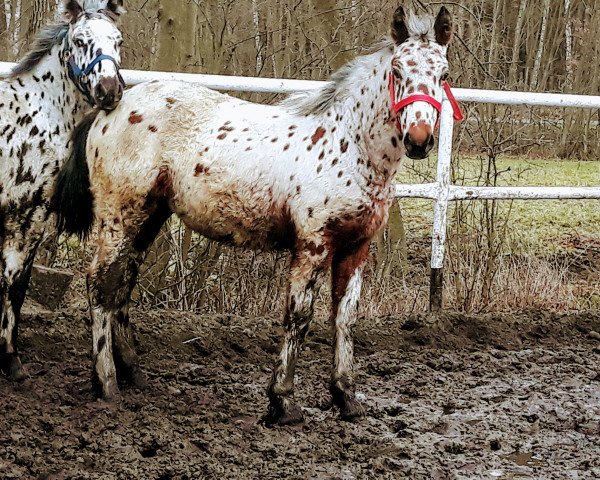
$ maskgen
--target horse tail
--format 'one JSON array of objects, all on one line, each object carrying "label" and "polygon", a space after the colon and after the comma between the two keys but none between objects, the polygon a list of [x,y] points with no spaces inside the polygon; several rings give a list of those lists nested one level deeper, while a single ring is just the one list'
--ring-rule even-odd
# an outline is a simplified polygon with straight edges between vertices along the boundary
[{"label": "horse tail", "polygon": [[76,235],[83,240],[90,234],[94,220],[94,199],[90,186],[89,169],[86,157],[87,140],[92,126],[101,110],[97,109],[86,116],[75,128],[71,137],[71,147],[68,159],[59,172],[55,181],[53,195],[51,201],[51,206],[57,217],[57,227],[58,233],[67,233]]}]

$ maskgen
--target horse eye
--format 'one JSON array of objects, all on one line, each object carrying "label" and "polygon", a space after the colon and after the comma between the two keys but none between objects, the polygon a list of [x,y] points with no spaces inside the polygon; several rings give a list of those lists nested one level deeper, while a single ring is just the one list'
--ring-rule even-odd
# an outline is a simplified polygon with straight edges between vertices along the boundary
[{"label": "horse eye", "polygon": [[396,79],[401,79],[401,73],[399,68],[394,66],[392,70],[393,74]]},{"label": "horse eye", "polygon": [[74,41],[75,46],[79,48],[83,48],[84,46],[84,42],[83,40],[79,38],[75,38]]},{"label": "horse eye", "polygon": [[442,74],[441,79],[442,83],[444,81],[447,81],[449,77],[449,73],[448,72],[444,72],[446,73]]}]

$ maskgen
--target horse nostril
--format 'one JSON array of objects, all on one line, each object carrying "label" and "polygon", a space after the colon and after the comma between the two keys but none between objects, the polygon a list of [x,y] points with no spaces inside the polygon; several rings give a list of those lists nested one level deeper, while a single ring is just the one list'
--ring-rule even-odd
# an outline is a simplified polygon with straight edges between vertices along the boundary
[{"label": "horse nostril", "polygon": [[107,95],[107,91],[102,83],[100,83],[96,86],[95,90],[95,94],[97,101],[101,102],[106,96]]}]

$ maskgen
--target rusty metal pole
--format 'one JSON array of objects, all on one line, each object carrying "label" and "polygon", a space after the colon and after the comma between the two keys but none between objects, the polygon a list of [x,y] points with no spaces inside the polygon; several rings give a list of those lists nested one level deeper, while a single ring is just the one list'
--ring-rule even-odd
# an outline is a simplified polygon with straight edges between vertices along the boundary
[{"label": "rusty metal pole", "polygon": [[443,269],[447,222],[447,212],[450,193],[450,173],[452,153],[452,147],[453,127],[454,123],[452,106],[445,97],[442,104],[439,139],[437,177],[437,184],[438,194],[434,208],[430,286],[430,298],[429,309],[433,312],[440,311],[443,307]]}]

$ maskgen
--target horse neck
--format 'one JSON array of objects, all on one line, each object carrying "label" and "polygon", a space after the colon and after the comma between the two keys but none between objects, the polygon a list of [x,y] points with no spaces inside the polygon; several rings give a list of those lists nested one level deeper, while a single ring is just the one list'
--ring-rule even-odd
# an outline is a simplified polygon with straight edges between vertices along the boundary
[{"label": "horse neck", "polygon": [[391,67],[392,51],[386,48],[381,51],[363,58],[360,65],[347,81],[349,88],[343,99],[332,107],[335,112],[331,115],[342,126],[341,130],[350,132],[364,160],[358,164],[358,168],[363,170],[363,175],[377,182],[389,185],[396,173],[404,152],[402,137],[396,126],[391,110],[391,101],[388,84]]},{"label": "horse neck", "polygon": [[17,91],[17,96],[20,90],[26,97],[33,110],[39,110],[44,113],[44,117],[52,126],[63,127],[56,130],[64,134],[69,135],[74,126],[79,122],[89,107],[84,97],[68,77],[66,62],[62,60],[64,46],[57,45],[29,71],[22,73],[11,79],[11,84]]}]

